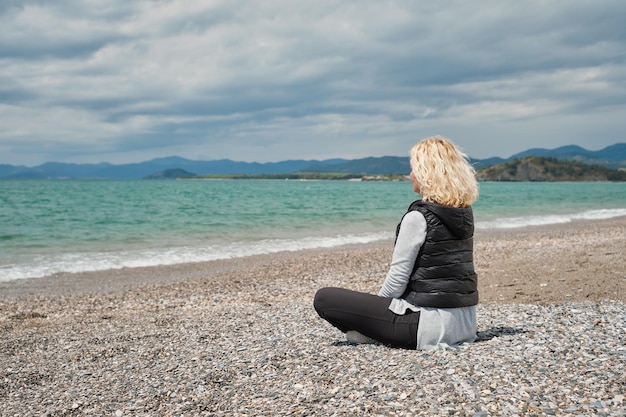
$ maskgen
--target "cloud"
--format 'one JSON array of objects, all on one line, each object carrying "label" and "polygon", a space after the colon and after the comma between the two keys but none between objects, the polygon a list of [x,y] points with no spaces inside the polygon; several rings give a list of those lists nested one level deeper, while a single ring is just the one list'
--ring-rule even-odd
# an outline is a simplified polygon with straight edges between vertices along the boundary
[{"label": "cloud", "polygon": [[0,16],[0,163],[37,163],[50,160],[129,162],[174,154],[192,158],[225,158],[262,161],[286,159],[404,155],[413,142],[431,134],[447,134],[474,157],[506,156],[532,146],[553,147],[574,143],[594,149],[624,140],[622,118],[625,109],[626,29],[619,17],[626,14],[626,3],[611,0],[558,2],[529,0],[507,4],[492,0],[478,4],[459,1],[438,2],[310,1],[181,1],[61,0],[53,2],[34,1],[2,2]]}]

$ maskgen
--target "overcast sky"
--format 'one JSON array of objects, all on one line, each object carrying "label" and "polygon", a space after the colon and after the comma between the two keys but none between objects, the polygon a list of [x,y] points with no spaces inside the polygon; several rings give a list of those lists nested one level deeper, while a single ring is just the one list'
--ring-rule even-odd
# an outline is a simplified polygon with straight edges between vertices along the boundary
[{"label": "overcast sky", "polygon": [[174,155],[201,160],[227,159],[264,162],[297,159],[357,158],[389,155],[404,156],[416,141],[437,133],[451,138],[473,158],[507,157],[532,147],[553,148],[573,143],[594,151],[626,140],[626,0],[512,1],[313,1],[275,0],[259,1],[0,0],[0,163],[32,166],[46,161],[127,163]]}]

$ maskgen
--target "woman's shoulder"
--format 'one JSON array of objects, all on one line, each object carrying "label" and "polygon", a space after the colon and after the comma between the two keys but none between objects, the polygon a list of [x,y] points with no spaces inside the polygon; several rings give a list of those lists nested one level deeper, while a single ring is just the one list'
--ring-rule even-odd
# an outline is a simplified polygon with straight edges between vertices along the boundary
[{"label": "woman's shoulder", "polygon": [[414,210],[415,211],[410,211],[406,213],[402,219],[401,224],[403,227],[407,226],[417,228],[426,228],[426,220],[424,216],[420,211]]}]

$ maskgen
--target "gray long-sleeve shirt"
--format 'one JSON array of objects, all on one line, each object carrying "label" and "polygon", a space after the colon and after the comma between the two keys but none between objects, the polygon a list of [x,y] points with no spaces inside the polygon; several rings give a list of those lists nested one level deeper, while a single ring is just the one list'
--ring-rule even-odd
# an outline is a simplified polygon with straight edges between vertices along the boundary
[{"label": "gray long-sleeve shirt", "polygon": [[443,348],[456,346],[464,342],[473,342],[476,338],[476,310],[475,306],[457,308],[435,308],[415,306],[401,298],[404,293],[409,282],[412,270],[420,249],[426,238],[426,231],[427,225],[424,217],[419,211],[411,211],[404,216],[401,223],[390,265],[386,278],[378,294],[382,297],[391,298],[389,309],[396,314],[403,315],[409,310],[421,313],[417,335],[417,349]]}]

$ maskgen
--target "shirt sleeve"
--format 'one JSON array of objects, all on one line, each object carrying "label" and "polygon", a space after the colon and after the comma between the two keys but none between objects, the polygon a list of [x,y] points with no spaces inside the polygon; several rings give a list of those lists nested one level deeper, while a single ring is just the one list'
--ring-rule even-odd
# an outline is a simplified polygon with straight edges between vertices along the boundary
[{"label": "shirt sleeve", "polygon": [[404,216],[401,222],[400,228],[393,252],[391,264],[385,280],[378,294],[380,297],[396,298],[400,298],[406,289],[419,251],[426,238],[426,221],[423,215],[418,211],[411,211]]}]

